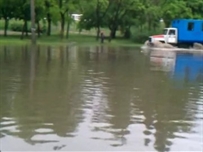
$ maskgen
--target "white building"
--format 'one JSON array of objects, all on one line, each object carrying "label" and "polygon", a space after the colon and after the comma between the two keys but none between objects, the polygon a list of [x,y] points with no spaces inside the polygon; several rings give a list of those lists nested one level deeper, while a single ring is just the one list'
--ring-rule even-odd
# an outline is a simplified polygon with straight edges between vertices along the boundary
[{"label": "white building", "polygon": [[83,14],[71,14],[72,18],[76,21],[80,21],[80,19],[82,15]]}]

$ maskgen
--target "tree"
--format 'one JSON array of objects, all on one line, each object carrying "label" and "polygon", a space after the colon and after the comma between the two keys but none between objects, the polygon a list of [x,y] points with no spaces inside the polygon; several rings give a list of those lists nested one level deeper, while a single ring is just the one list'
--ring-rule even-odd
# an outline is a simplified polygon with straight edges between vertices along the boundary
[{"label": "tree", "polygon": [[[140,21],[143,17],[143,16],[145,9],[144,5],[139,1],[138,1],[134,3],[127,8],[128,9],[126,14],[125,17],[120,20],[119,24],[121,31],[124,35],[125,38],[130,38],[131,36],[131,27],[136,25],[136,26],[142,23]],[[144,22],[145,24],[145,21]]]},{"label": "tree", "polygon": [[92,0],[90,4],[88,0],[84,1],[86,0],[82,1],[82,4],[80,3],[81,8],[80,8],[83,14],[80,24],[80,28],[85,28],[83,29],[90,30],[92,28],[96,28],[97,31],[96,38],[98,40],[100,32],[100,28],[105,25],[105,20],[106,14],[107,14],[111,4],[108,0]]},{"label": "tree", "polygon": [[55,0],[46,0],[44,1],[45,9],[47,24],[47,36],[50,36],[51,34],[51,28],[52,24],[58,25],[57,24],[58,20],[59,22],[60,17],[60,13],[57,1]]},{"label": "tree", "polygon": [[153,30],[157,27],[159,26],[159,22],[162,17],[162,13],[160,13],[163,8],[159,6],[162,6],[163,2],[163,0],[162,1],[160,0],[144,0],[143,3],[145,5],[145,9],[143,14],[142,16],[145,20],[147,24],[148,31],[151,31],[153,27]]},{"label": "tree", "polygon": [[201,0],[195,0],[191,1],[185,0],[187,7],[191,9],[191,11],[193,18],[198,19],[202,19],[203,17],[203,1]]},{"label": "tree", "polygon": [[[51,28],[52,24],[60,23],[60,34],[61,38],[64,38],[65,32],[66,29],[66,38],[70,37],[69,36],[70,25],[74,22],[71,14],[75,13],[79,13],[83,14],[79,25],[80,30],[83,29],[89,30],[95,27],[96,31],[96,38],[98,41],[100,34],[102,27],[109,28],[111,38],[116,38],[116,34],[119,29],[123,33],[125,38],[129,38],[131,33],[132,26],[136,27],[140,31],[149,31],[149,32],[157,30],[160,26],[160,21],[161,17],[165,22],[166,26],[170,26],[171,20],[178,18],[190,18],[199,19],[203,17],[202,13],[203,11],[203,0],[195,0],[191,1],[187,0],[90,0],[82,0],[78,1],[74,0],[35,0],[36,5],[35,9],[36,17],[36,21],[38,36],[40,36],[41,29],[42,29],[40,24],[42,20],[47,23],[47,29],[46,33],[49,37],[51,34]],[[0,0],[0,16],[4,21],[4,36],[7,36],[7,32],[9,25],[9,20],[13,18],[16,19],[23,20],[23,25],[21,38],[24,39],[25,32],[28,37],[29,27],[28,25],[30,20],[30,0]]]},{"label": "tree", "polygon": [[70,1],[69,2],[68,9],[66,18],[67,22],[66,37],[68,40],[69,36],[70,26],[74,21],[73,17],[72,19],[72,13],[74,12],[78,12],[76,11],[80,8],[78,6],[79,2],[77,1],[72,0]]},{"label": "tree", "polygon": [[68,6],[70,0],[58,0],[58,10],[60,15],[61,29],[61,37],[63,40],[64,36],[65,26],[66,16],[68,12],[69,9]]},{"label": "tree", "polygon": [[163,8],[162,11],[163,18],[165,22],[166,26],[170,26],[170,24],[173,19],[180,18],[193,18],[192,12],[190,7],[188,7],[186,0],[172,0],[165,2],[162,8]]},{"label": "tree", "polygon": [[97,0],[96,3],[95,13],[96,23],[97,34],[96,38],[98,41],[100,32],[100,27],[102,26],[105,19],[106,15],[107,14],[109,9],[111,5],[111,3],[110,3],[106,0]]},{"label": "tree", "polygon": [[118,1],[113,0],[109,0],[109,3],[111,3],[111,6],[107,15],[107,24],[111,32],[110,33],[110,37],[112,38],[116,38],[116,33],[119,27],[125,18],[126,19],[130,14],[131,13],[135,13],[143,9],[141,2],[138,0],[127,0],[129,1],[121,0],[116,0]]},{"label": "tree", "polygon": [[65,26],[67,21],[69,21],[68,25],[67,26],[67,34],[66,36],[68,37],[69,30],[71,19],[70,20],[71,15],[70,15],[73,10],[74,12],[76,4],[78,4],[78,1],[72,0],[55,0],[56,8],[55,6],[56,10],[55,12],[58,12],[60,16],[61,29],[60,34],[62,39],[64,38]]},{"label": "tree", "polygon": [[24,24],[23,25],[21,37],[22,40],[24,37],[24,32],[26,32],[26,36],[28,36],[28,20],[29,22],[31,17],[30,14],[30,1],[24,0],[17,0],[16,3],[17,1],[17,6],[18,6],[15,12],[15,18],[18,19],[23,20]]},{"label": "tree", "polygon": [[7,32],[9,24],[9,20],[13,17],[15,9],[16,9],[15,4],[15,0],[0,0],[0,13],[2,16],[4,20],[4,36],[7,36]]},{"label": "tree", "polygon": [[47,0],[45,0],[45,4],[44,4],[46,9],[46,13],[47,25],[48,25],[47,28],[47,36],[50,36],[51,34],[51,25],[52,21],[51,8],[53,4],[52,5],[51,1]]},{"label": "tree", "polygon": [[42,31],[40,24],[40,20],[44,20],[44,19],[46,15],[45,4],[45,0],[39,0],[35,1],[35,14],[36,14],[35,18],[37,26],[37,29],[38,36],[39,38],[40,34]]}]

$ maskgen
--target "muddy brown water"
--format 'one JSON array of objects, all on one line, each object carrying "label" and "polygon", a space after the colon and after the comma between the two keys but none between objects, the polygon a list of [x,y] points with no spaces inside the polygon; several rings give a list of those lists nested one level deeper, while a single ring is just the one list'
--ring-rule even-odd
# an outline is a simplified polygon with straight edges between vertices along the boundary
[{"label": "muddy brown water", "polygon": [[164,53],[160,51],[145,54],[140,52],[140,48],[95,46],[96,47],[52,47],[38,46],[32,49],[28,46],[5,46],[0,48],[0,150],[5,151],[52,151],[56,150],[73,151],[185,151],[203,151],[203,65],[203,56],[195,54],[186,54]]}]

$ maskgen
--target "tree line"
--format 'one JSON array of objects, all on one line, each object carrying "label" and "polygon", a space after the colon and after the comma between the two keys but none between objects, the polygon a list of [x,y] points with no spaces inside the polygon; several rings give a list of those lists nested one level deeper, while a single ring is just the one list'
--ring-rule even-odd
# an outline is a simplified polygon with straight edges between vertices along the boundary
[{"label": "tree line", "polygon": [[[123,34],[126,38],[130,37],[132,27],[135,26],[141,31],[144,30],[152,31],[159,27],[160,23],[160,19],[163,19],[166,26],[170,26],[171,19],[180,18],[192,18],[199,19],[203,18],[203,0],[135,0],[35,0],[35,8],[36,26],[39,35],[40,33],[40,22],[46,18],[46,35],[49,36],[52,34],[51,26],[54,24],[60,23],[60,34],[61,38],[68,38],[69,34],[70,26],[73,21],[71,14],[76,13],[83,14],[79,23],[78,24],[78,29],[80,30],[84,29],[89,30],[95,28],[97,32],[95,37],[98,39],[102,27],[108,28],[110,31],[109,36],[112,38],[116,38],[116,34],[119,29]],[[0,0],[0,17],[4,22],[4,36],[7,36],[7,32],[10,19],[23,20],[22,38],[24,35],[28,35],[28,23],[30,20],[30,0]]]}]

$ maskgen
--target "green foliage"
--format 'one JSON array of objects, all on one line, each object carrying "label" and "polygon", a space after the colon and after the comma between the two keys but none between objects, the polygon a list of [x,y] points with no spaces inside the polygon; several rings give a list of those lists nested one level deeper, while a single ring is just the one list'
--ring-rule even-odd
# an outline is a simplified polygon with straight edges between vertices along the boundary
[{"label": "green foliage", "polygon": [[165,4],[162,11],[163,12],[164,20],[168,26],[169,26],[172,19],[179,18],[192,18],[192,15],[191,10],[188,6],[187,8],[187,3],[183,0],[178,1],[176,0],[171,0],[171,1]]},{"label": "green foliage", "polygon": [[14,14],[14,18],[18,19],[27,20],[27,21],[30,20],[30,1],[28,0],[16,0],[16,5],[18,6]]},{"label": "green foliage", "polygon": [[191,1],[185,1],[187,2],[187,6],[191,9],[191,13],[193,17],[194,18],[198,19],[202,19],[203,17],[203,1],[201,0],[193,0]]},{"label": "green foliage", "polygon": [[[12,31],[18,32],[22,32],[23,30],[23,28],[24,24],[22,23],[14,23],[10,24],[10,25],[9,29]],[[28,30],[24,32],[31,32],[31,28],[29,23],[28,27],[29,28],[25,30]]]},{"label": "green foliage", "polygon": [[163,31],[164,30],[160,27],[161,28],[157,28],[149,31],[146,29],[146,26],[141,29],[137,27],[133,26],[131,29],[131,34],[132,32],[131,36],[132,34],[131,38],[133,42],[144,43],[147,39],[148,41],[149,35],[161,34]]},{"label": "green foliage", "polygon": [[89,1],[88,0],[84,0],[82,4],[80,5],[83,5],[82,12],[83,15],[80,22],[79,27],[84,29],[89,30],[92,28],[97,27],[98,21],[99,19],[100,23],[100,27],[106,26],[104,22],[105,15],[106,15],[110,4],[109,4],[108,0],[92,0],[90,4],[88,5],[87,5]]},{"label": "green foliage", "polygon": [[0,0],[0,17],[4,18],[4,19],[8,18],[12,18],[13,17],[16,10],[16,0]]},{"label": "green foliage", "polygon": [[[49,27],[49,34],[52,28],[49,26],[53,25],[57,26],[60,31],[62,38],[66,31],[66,38],[68,38],[69,31],[72,23],[77,26],[79,30],[87,30],[96,29],[95,32],[98,38],[100,32],[102,28],[108,28],[110,32],[112,38],[115,38],[118,32],[116,31],[120,31],[125,38],[131,38],[136,41],[141,41],[158,30],[164,27],[160,23],[160,19],[163,19],[165,26],[170,26],[171,20],[178,18],[186,18],[203,19],[203,0],[191,0],[193,1],[185,0],[90,0],[35,0],[36,24],[45,30]],[[7,30],[10,29],[16,31],[22,31],[22,26],[28,26],[23,30],[28,30],[31,28],[27,24],[30,20],[30,0],[0,0],[0,18],[5,22],[0,25],[0,29],[5,30],[5,36]],[[83,14],[80,22],[76,24],[70,15],[75,13]],[[22,20],[22,24],[16,24],[10,23],[11,19],[15,19]]]},{"label": "green foliage", "polygon": [[23,28],[23,24],[19,23],[14,23],[10,25],[10,29],[11,31],[22,32]]}]

